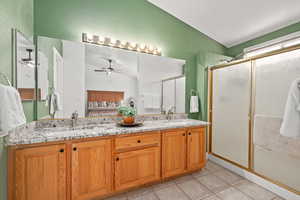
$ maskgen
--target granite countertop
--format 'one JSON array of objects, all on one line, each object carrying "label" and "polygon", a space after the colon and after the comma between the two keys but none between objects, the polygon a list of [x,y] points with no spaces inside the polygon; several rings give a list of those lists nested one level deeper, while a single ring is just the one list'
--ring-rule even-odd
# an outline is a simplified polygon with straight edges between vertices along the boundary
[{"label": "granite countertop", "polygon": [[182,128],[200,126],[207,126],[209,123],[203,121],[188,119],[179,119],[175,120],[167,120],[145,121],[143,126],[138,127],[126,128],[117,126],[115,123],[106,123],[95,125],[80,126],[73,128],[68,127],[46,128],[38,128],[32,129],[26,132],[10,134],[10,135],[6,137],[6,145],[9,146],[25,144],[45,143],[46,142],[60,141],[76,139],[85,138],[104,136],[111,136],[125,134],[162,130],[177,128]]}]

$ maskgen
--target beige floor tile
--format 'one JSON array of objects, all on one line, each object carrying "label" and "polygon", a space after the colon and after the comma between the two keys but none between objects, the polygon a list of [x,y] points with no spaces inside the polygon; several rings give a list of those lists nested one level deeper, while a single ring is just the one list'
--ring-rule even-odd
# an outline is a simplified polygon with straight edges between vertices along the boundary
[{"label": "beige floor tile", "polygon": [[159,200],[157,196],[153,193],[148,193],[148,194],[136,197],[137,198],[128,198],[128,200]]},{"label": "beige floor tile", "polygon": [[242,180],[244,179],[240,176],[231,172],[228,170],[221,170],[216,172],[215,171],[214,175],[226,182],[230,184],[234,184],[241,181]]},{"label": "beige floor tile", "polygon": [[240,184],[235,186],[236,188],[249,196],[255,199],[256,200],[271,200],[275,198],[276,196],[275,194],[261,187],[260,186],[250,182],[244,182]]},{"label": "beige floor tile", "polygon": [[197,200],[205,198],[213,195],[209,190],[198,182],[199,181],[194,180],[191,180],[178,184],[178,187],[187,195],[193,200]]},{"label": "beige floor tile", "polygon": [[160,200],[189,200],[189,199],[175,184],[174,186],[168,187],[158,191],[155,191],[156,194]]},{"label": "beige floor tile", "polygon": [[218,193],[217,192],[217,196],[221,198],[223,200],[251,200],[251,198],[247,196],[238,190],[234,188],[229,188],[227,189],[222,191]]},{"label": "beige floor tile", "polygon": [[191,175],[184,175],[186,176],[182,176],[175,179],[173,181],[178,184],[181,183],[192,180],[195,178]]},{"label": "beige floor tile", "polygon": [[153,185],[152,187],[154,191],[157,191],[171,186],[175,185],[175,182],[172,180],[168,181],[167,181],[157,184]]},{"label": "beige floor tile", "polygon": [[202,200],[222,200],[220,198],[215,195],[204,199]]},{"label": "beige floor tile", "polygon": [[196,172],[191,175],[194,177],[198,177],[210,174],[211,172],[205,168],[203,168],[203,169]]},{"label": "beige floor tile", "polygon": [[225,169],[224,168],[210,161],[208,161],[205,167],[205,169],[210,170],[208,171],[215,172],[221,170]]},{"label": "beige floor tile", "polygon": [[149,186],[150,187],[146,187],[139,189],[128,192],[127,195],[128,199],[134,199],[138,197],[143,196],[145,195],[153,192],[153,188]]},{"label": "beige floor tile", "polygon": [[214,175],[210,174],[208,175],[195,178],[200,182],[200,183],[204,185],[209,189],[214,192],[218,192],[226,189],[230,187],[230,185],[226,183],[226,182],[219,178]]}]

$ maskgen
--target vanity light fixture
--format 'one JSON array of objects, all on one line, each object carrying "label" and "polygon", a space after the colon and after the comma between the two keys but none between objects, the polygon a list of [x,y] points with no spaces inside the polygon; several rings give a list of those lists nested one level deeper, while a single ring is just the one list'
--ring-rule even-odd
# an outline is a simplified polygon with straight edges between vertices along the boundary
[{"label": "vanity light fixture", "polygon": [[123,42],[119,40],[114,40],[111,38],[107,37],[103,37],[96,35],[89,35],[86,33],[82,33],[82,42],[100,45],[109,46],[117,48],[123,49],[140,52],[149,54],[161,56],[162,55],[161,50],[156,47],[152,46],[153,45],[140,44],[128,42]]}]

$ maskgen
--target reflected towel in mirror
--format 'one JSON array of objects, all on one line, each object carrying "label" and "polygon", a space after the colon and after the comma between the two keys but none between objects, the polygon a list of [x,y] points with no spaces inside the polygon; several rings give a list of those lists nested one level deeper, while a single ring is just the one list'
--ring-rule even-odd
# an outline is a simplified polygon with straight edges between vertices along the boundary
[{"label": "reflected towel in mirror", "polygon": [[60,101],[60,97],[59,93],[58,93],[54,91],[50,96],[49,98],[50,114],[54,116],[56,112],[62,110],[61,102]]}]

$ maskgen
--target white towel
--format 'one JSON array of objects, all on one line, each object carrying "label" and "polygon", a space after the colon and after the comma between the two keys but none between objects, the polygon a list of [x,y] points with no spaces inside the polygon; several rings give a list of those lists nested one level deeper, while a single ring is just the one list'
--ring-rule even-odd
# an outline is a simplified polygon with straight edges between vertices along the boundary
[{"label": "white towel", "polygon": [[50,100],[48,101],[50,101],[49,106],[50,104],[50,113],[51,115],[55,115],[56,112],[62,110],[62,108],[60,100],[60,96],[57,92],[53,92],[50,96]]},{"label": "white towel", "polygon": [[24,113],[22,104],[20,96],[18,91],[14,88],[10,86],[5,86],[0,84],[0,130],[6,132],[26,123],[26,118]]},{"label": "white towel", "polygon": [[199,111],[199,105],[198,96],[191,96],[190,101],[190,113],[198,113]]},{"label": "white towel", "polygon": [[291,137],[300,137],[300,89],[299,87],[300,83],[300,79],[298,79],[293,82],[289,91],[288,97],[285,109],[284,117],[283,118],[283,122],[281,126],[280,133],[282,136]]}]

